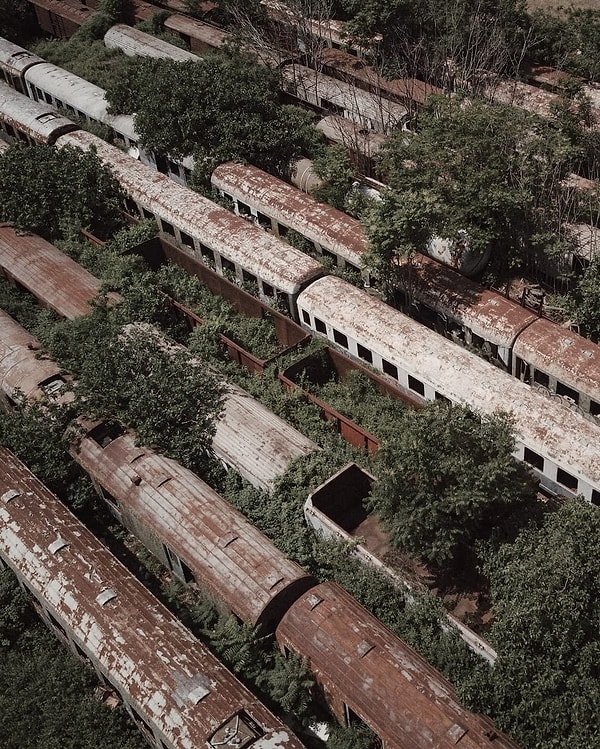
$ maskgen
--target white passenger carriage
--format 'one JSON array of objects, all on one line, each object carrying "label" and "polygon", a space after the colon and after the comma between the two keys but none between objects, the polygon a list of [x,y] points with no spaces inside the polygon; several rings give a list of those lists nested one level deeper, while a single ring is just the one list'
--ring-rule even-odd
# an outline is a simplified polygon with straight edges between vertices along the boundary
[{"label": "white passenger carriage", "polygon": [[162,59],[169,59],[179,62],[201,62],[201,57],[179,47],[140,30],[123,24],[116,24],[107,31],[104,37],[105,46],[110,49],[119,49],[128,56],[133,57],[138,56]]},{"label": "white passenger carriage", "polygon": [[5,82],[13,88],[22,93],[26,93],[24,78],[24,72],[34,65],[45,62],[42,58],[0,36],[0,72]]},{"label": "white passenger carriage", "polygon": [[600,505],[600,455],[597,448],[600,435],[598,427],[572,411],[559,401],[552,400],[497,369],[470,352],[449,344],[441,337],[375,298],[337,278],[329,276],[314,282],[297,298],[301,323],[310,330],[327,338],[356,358],[367,362],[386,374],[407,391],[426,400],[443,399],[468,406],[485,413],[505,411],[513,415],[517,442],[515,456],[529,464],[545,489],[552,493],[568,495],[581,494],[589,501]]},{"label": "white passenger carriage", "polygon": [[89,133],[78,131],[59,138],[57,142],[58,147],[68,144],[84,150],[95,148],[101,161],[109,167],[128,196],[127,206],[132,215],[156,219],[162,233],[189,254],[216,269],[222,275],[233,275],[238,282],[256,285],[258,296],[274,303],[278,298],[296,318],[296,297],[303,288],[324,272],[323,265],[279,239],[264,232],[200,195],[175,183],[163,175],[152,170]]},{"label": "white passenger carriage", "polygon": [[52,106],[32,100],[0,81],[0,137],[11,142],[21,141],[30,144],[40,143],[53,144],[58,136],[77,129],[77,125],[57,112]]},{"label": "white passenger carriage", "polygon": [[406,124],[408,111],[404,106],[356,87],[343,81],[332,78],[302,65],[287,65],[282,68],[283,87],[288,93],[301,101],[353,121],[362,128],[380,133],[387,133]]}]

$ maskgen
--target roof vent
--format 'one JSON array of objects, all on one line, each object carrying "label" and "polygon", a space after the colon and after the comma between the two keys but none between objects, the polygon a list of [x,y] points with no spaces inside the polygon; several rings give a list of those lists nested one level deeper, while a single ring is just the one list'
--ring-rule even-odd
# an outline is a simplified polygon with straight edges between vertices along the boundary
[{"label": "roof vent", "polygon": [[366,640],[362,640],[357,647],[357,651],[360,658],[362,658],[374,649],[375,646]]},{"label": "roof vent", "polygon": [[58,538],[51,543],[48,547],[49,553],[56,554],[60,550],[65,547],[69,545],[69,542],[63,538],[59,536]]},{"label": "roof vent", "polygon": [[189,701],[193,704],[197,704],[203,699],[210,694],[210,690],[203,685],[199,684],[188,692],[188,697]]},{"label": "roof vent", "polygon": [[100,593],[96,598],[97,603],[101,606],[103,606],[110,601],[117,597],[117,593],[113,590],[109,588],[107,588]]},{"label": "roof vent", "polygon": [[467,733],[467,729],[458,724],[453,724],[449,730],[448,730],[447,734],[450,739],[454,744],[458,744],[461,740]]},{"label": "roof vent", "polygon": [[12,500],[17,497],[22,493],[17,490],[11,489],[5,492],[1,497],[2,501],[6,503],[10,502]]}]

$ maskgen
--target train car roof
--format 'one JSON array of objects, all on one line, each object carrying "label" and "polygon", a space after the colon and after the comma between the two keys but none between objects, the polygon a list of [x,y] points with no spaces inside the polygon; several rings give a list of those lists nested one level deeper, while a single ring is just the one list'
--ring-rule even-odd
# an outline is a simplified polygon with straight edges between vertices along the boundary
[{"label": "train car roof", "polygon": [[565,228],[568,235],[575,243],[575,247],[574,252],[578,257],[590,262],[599,254],[600,246],[600,229],[590,224],[566,224]]},{"label": "train car roof", "polygon": [[184,34],[200,41],[213,48],[220,48],[232,38],[232,34],[224,30],[190,17],[178,14],[173,14],[164,20],[164,27],[177,33]]},{"label": "train car roof", "polygon": [[595,487],[600,486],[600,457],[597,448],[599,434],[598,427],[572,411],[564,404],[547,398],[529,386],[501,371],[479,357],[452,343],[374,297],[333,276],[328,276],[316,281],[301,293],[298,299],[299,306],[376,352],[389,361],[418,375],[422,381],[455,403],[463,404],[485,413],[504,411],[513,416],[516,435],[524,444]]},{"label": "train car roof", "polygon": [[60,374],[60,369],[54,360],[40,356],[41,344],[5,312],[0,309],[0,388],[5,395],[14,400],[18,390],[26,400],[40,398],[45,394],[53,393],[61,389],[61,383],[65,383]]},{"label": "train car roof", "polygon": [[57,145],[69,144],[87,150],[94,145],[100,159],[109,167],[126,192],[141,203],[181,230],[209,245],[220,254],[286,294],[295,294],[307,283],[323,273],[323,266],[317,261],[277,238],[270,235],[190,189],[182,187],[163,175],[141,164],[112,146],[84,131],[75,131],[59,138]]},{"label": "train car roof", "polygon": [[326,47],[319,51],[319,62],[325,66],[329,66],[350,79],[360,81],[363,85],[371,87],[382,95],[395,98],[397,100],[412,100],[420,105],[424,104],[427,97],[433,94],[442,95],[444,90],[415,78],[400,79],[402,78],[388,79],[384,78],[371,66],[367,64],[364,60],[344,51],[330,47]]},{"label": "train car roof", "polygon": [[239,512],[193,473],[174,461],[143,447],[136,446],[134,436],[128,432],[118,436],[103,448],[93,436],[99,433],[93,430],[76,441],[71,450],[74,459],[120,503],[124,511],[136,517],[182,559],[199,581],[241,619],[255,624],[270,617],[270,607],[289,587],[311,579],[308,574],[279,550]]},{"label": "train car roof", "polygon": [[381,124],[384,129],[390,129],[402,124],[406,119],[408,112],[404,106],[383,97],[372,94],[344,81],[323,74],[302,65],[293,64],[284,66],[281,70],[286,90],[293,93],[297,90],[304,91],[317,98],[318,102],[324,99],[349,111],[354,111],[362,117],[368,118]]},{"label": "train car roof", "polygon": [[250,206],[271,216],[281,223],[340,256],[357,267],[362,267],[362,257],[369,247],[360,222],[344,213],[324,203],[320,203],[310,196],[294,187],[251,165],[228,162],[217,167],[212,174],[211,181],[214,187],[239,198]]},{"label": "train car roof", "polygon": [[443,314],[467,327],[477,335],[496,345],[508,348],[512,347],[515,338],[530,324],[539,317],[536,314],[496,292],[491,291],[442,264],[423,255],[418,254],[412,260],[407,269],[407,276],[409,283],[414,282],[417,286],[415,297],[437,312]]},{"label": "train car roof", "polygon": [[572,388],[591,397],[595,401],[600,405],[600,347],[587,339],[546,319],[540,318],[520,334],[514,345],[513,355],[519,357],[535,368],[557,379]]},{"label": "train car roof", "polygon": [[76,7],[73,3],[62,0],[29,0],[34,7],[48,11],[57,15],[64,19],[68,20],[79,26],[83,25],[93,14],[96,10],[85,6],[82,1]]},{"label": "train car roof", "polygon": [[44,103],[39,103],[32,100],[0,81],[0,117],[14,128],[23,131],[36,141],[46,143],[52,143],[60,135],[73,130],[78,127],[75,123],[59,114],[54,108]]},{"label": "train car roof", "polygon": [[78,76],[53,64],[44,62],[28,70],[25,75],[27,82],[51,94],[57,99],[69,105],[80,112],[102,123],[109,125],[132,140],[137,142],[138,138],[134,125],[133,117],[124,114],[116,115],[109,115],[107,111],[108,105],[105,98],[105,91],[101,88]]},{"label": "train car roof", "polygon": [[42,58],[15,44],[4,38],[0,37],[0,68],[4,69],[14,74],[21,74],[30,67],[35,64],[45,62]]},{"label": "train car roof", "polygon": [[313,588],[298,599],[288,611],[277,628],[277,640],[307,658],[312,671],[328,685],[334,685],[341,701],[368,722],[389,749],[450,749],[459,745],[468,749],[517,749],[516,743],[498,731],[489,719],[469,712],[459,704],[451,684],[422,657],[385,627],[336,583],[324,583]]},{"label": "train car roof", "polygon": [[139,56],[163,59],[170,59],[180,62],[201,62],[200,57],[186,50],[139,30],[123,24],[116,24],[108,30],[104,36],[104,42],[107,48],[121,50],[128,56],[134,57]]},{"label": "train car roof", "polygon": [[489,89],[489,96],[494,102],[522,108],[544,117],[550,117],[552,113],[552,106],[558,104],[562,101],[561,97],[545,90],[516,80],[496,80]]},{"label": "train car roof", "polygon": [[233,728],[239,719],[244,726],[244,713],[264,728],[265,733],[252,744],[253,749],[303,749],[300,741],[263,706],[214,655],[192,635],[32,473],[5,448],[0,448],[0,553],[34,593],[64,622],[110,680],[147,719],[157,727],[170,746],[180,749],[223,746],[227,725]]},{"label": "train car roof", "polygon": [[388,136],[361,128],[358,124],[338,115],[328,115],[317,122],[316,129],[323,133],[326,139],[335,143],[339,143],[351,150],[370,158],[375,156],[387,141]]},{"label": "train car roof", "polygon": [[[100,281],[77,263],[41,237],[28,233],[18,233],[10,224],[0,224],[0,266],[8,275],[36,297],[43,305],[52,309],[59,315],[70,320],[89,313],[91,309],[89,302],[99,294]],[[113,295],[113,299],[117,299],[119,295]]]}]

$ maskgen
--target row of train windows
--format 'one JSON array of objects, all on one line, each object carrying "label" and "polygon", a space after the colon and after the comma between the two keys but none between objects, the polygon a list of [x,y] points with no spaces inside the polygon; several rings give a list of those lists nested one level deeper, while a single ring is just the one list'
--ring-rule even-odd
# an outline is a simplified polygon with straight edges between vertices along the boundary
[{"label": "row of train windows", "polygon": [[[580,396],[579,392],[558,380],[556,382],[556,393],[561,396],[565,397],[572,401],[577,405],[579,405]],[[533,381],[547,389],[550,389],[550,376],[539,370],[535,369],[533,373]],[[590,413],[595,416],[600,416],[600,403],[590,400]]]},{"label": "row of train windows", "polygon": [[[574,493],[578,492],[578,479],[561,468],[557,468],[557,473],[556,478],[557,482]],[[524,461],[541,472],[544,473],[544,466],[545,462],[543,457],[525,446],[524,451]],[[596,505],[600,505],[600,493],[596,490],[592,490],[592,504]]]}]

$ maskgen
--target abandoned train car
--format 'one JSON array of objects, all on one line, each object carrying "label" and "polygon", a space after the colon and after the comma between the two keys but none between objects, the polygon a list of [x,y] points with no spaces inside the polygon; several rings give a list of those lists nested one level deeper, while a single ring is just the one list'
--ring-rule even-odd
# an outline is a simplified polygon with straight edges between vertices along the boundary
[{"label": "abandoned train car", "polygon": [[21,586],[32,596],[37,611],[46,624],[73,653],[93,667],[101,681],[115,688],[138,728],[155,749],[193,749],[201,747],[251,747],[255,749],[302,749],[303,745],[240,681],[163,606],[10,451],[0,446],[0,560],[14,572]]},{"label": "abandoned train car", "polygon": [[162,59],[170,59],[180,62],[201,62],[201,58],[186,50],[142,31],[123,24],[116,24],[109,29],[104,36],[105,46],[110,49],[119,49],[128,56],[133,57],[138,56]]},{"label": "abandoned train car", "polygon": [[52,145],[58,136],[77,129],[77,125],[67,118],[60,115],[53,107],[32,101],[4,83],[0,80],[0,137],[10,142],[20,141],[28,144],[43,143]]}]

